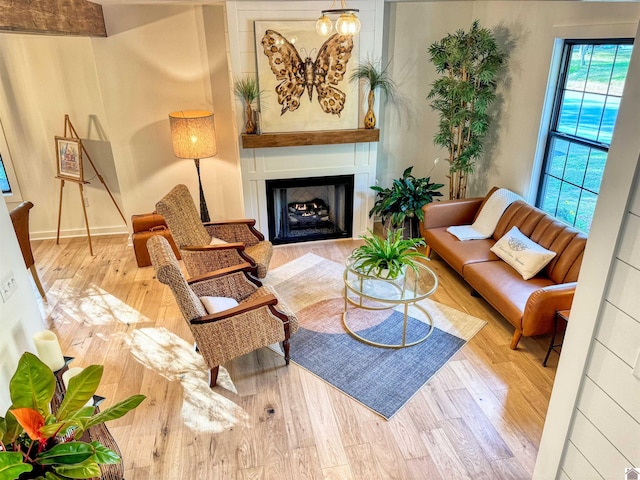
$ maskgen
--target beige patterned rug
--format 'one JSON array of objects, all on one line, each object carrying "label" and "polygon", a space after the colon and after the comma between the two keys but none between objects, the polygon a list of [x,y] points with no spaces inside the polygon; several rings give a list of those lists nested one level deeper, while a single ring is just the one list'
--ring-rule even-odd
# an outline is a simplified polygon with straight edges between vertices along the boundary
[{"label": "beige patterned rug", "polygon": [[[347,334],[342,323],[342,314],[344,310],[343,283],[344,266],[310,253],[268,272],[267,283],[275,288],[279,296],[298,316],[300,328],[291,340],[291,360],[313,373],[387,419],[391,418],[431,377],[485,325],[485,321],[428,299],[418,302],[429,312],[435,328],[427,340],[414,346],[401,349],[392,349],[370,346]],[[359,309],[349,306],[349,323],[359,334],[383,343],[399,343],[398,338],[401,334],[402,308],[375,311]],[[429,326],[417,311],[410,311],[409,331],[416,339],[428,332]]]}]

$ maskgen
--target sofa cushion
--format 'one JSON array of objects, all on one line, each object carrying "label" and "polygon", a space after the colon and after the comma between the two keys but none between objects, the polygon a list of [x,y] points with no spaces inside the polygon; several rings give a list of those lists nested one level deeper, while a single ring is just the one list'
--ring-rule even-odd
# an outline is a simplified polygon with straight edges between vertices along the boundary
[{"label": "sofa cushion", "polygon": [[525,306],[531,294],[540,288],[555,284],[550,279],[540,276],[524,281],[518,272],[501,260],[469,264],[464,267],[464,279],[511,323],[520,329]]},{"label": "sofa cushion", "polygon": [[517,201],[510,205],[504,213],[492,237],[497,240],[506,234],[513,226],[517,226],[522,233],[538,244],[547,249],[556,252],[556,256],[545,268],[545,274],[556,283],[563,283],[577,281],[587,236],[574,228],[554,218],[537,208],[522,201]]},{"label": "sofa cushion", "polygon": [[491,260],[498,260],[498,257],[489,250],[495,242],[492,238],[488,239],[460,241],[453,235],[446,231],[446,227],[428,229],[423,232],[426,243],[434,250],[453,268],[462,276],[464,265],[477,262],[483,262]]},{"label": "sofa cushion", "polygon": [[556,252],[550,251],[539,245],[521,233],[518,228],[514,227],[491,247],[491,250],[499,257],[520,273],[523,279],[527,280],[535,276],[541,270],[556,256]]}]

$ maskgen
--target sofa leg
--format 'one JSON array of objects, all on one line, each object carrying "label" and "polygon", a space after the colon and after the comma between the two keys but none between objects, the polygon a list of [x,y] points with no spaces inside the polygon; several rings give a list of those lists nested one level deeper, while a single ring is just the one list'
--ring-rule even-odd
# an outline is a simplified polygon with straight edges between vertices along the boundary
[{"label": "sofa leg", "polygon": [[475,289],[471,289],[470,295],[473,297],[478,297],[479,299],[480,295]]},{"label": "sofa leg", "polygon": [[426,245],[426,249],[425,254],[428,258],[430,258],[431,252],[431,247],[428,245]]},{"label": "sofa leg", "polygon": [[514,333],[511,343],[510,347],[512,350],[516,350],[519,342],[522,336],[522,331],[518,330],[517,329]]}]

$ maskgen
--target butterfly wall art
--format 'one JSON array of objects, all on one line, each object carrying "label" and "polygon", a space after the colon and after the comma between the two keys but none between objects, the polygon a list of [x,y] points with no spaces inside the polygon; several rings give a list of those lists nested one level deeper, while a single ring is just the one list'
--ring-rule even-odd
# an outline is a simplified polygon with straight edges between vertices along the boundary
[{"label": "butterfly wall art", "polygon": [[266,132],[324,130],[358,128],[358,87],[348,80],[352,66],[358,63],[357,37],[335,34],[327,38],[319,36],[315,31],[315,22],[255,22],[256,48],[259,84],[261,92],[260,103],[262,130]]}]

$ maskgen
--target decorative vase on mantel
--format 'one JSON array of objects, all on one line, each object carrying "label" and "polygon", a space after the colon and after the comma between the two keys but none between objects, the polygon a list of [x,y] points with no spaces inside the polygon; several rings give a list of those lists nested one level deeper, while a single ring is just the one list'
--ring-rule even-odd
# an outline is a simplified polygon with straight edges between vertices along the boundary
[{"label": "decorative vase on mantel", "polygon": [[376,122],[376,118],[373,110],[375,99],[375,95],[373,90],[370,90],[368,94],[368,110],[364,118],[364,125],[365,129],[371,129],[375,128]]},{"label": "decorative vase on mantel", "polygon": [[255,134],[256,132],[256,124],[254,121],[254,115],[253,110],[250,104],[246,104],[246,116],[247,118],[245,126],[245,130],[247,134]]}]

